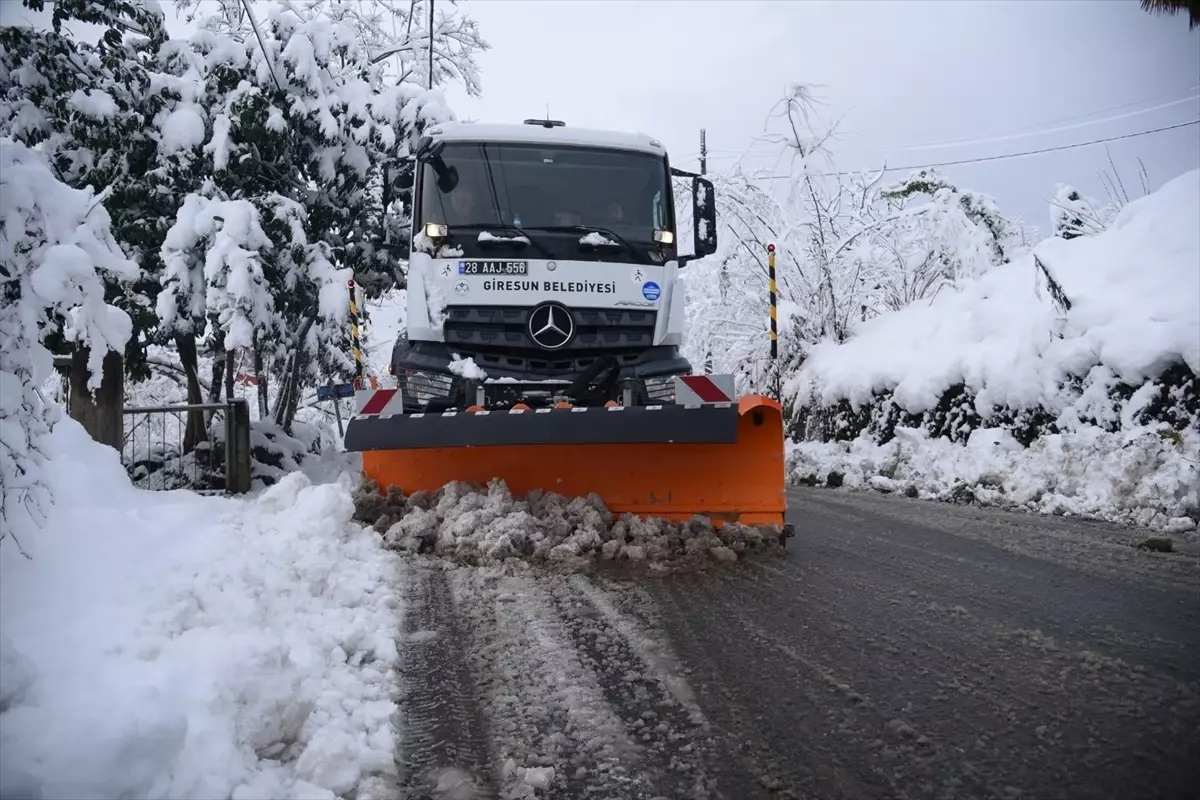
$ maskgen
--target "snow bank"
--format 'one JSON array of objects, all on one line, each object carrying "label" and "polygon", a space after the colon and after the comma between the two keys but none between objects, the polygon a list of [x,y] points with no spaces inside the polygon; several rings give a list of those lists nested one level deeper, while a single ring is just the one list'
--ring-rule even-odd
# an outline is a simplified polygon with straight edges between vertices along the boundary
[{"label": "snow bank", "polygon": [[784,389],[796,403],[795,433],[839,442],[805,442],[790,448],[790,478],[806,483],[838,472],[848,486],[1094,517],[1180,531],[1200,517],[1200,233],[1200,171],[1192,171],[1168,183],[1157,192],[1126,206],[1102,234],[1041,241],[1029,256],[999,267],[924,305],[912,306],[863,324],[846,344],[820,344]]},{"label": "snow bank", "polygon": [[385,498],[373,481],[364,481],[356,492],[356,520],[375,525],[387,545],[403,552],[428,553],[473,565],[505,563],[512,559],[575,571],[589,570],[599,562],[646,562],[654,571],[701,567],[715,562],[736,562],[740,556],[763,552],[782,552],[782,531],[772,528],[756,528],[732,524],[715,529],[707,518],[697,516],[683,525],[610,513],[598,497],[570,498],[552,493],[530,492],[524,500],[515,500],[503,480],[495,479],[485,488],[462,482],[449,483],[435,493],[418,492],[407,498],[393,487]]},{"label": "snow bank", "polygon": [[354,510],[348,478],[316,487],[296,472],[254,499],[205,498],[186,492],[142,492],[131,487],[113,450],[93,443],[75,422],[64,419],[50,437],[48,476],[57,502],[39,535],[23,542],[31,561],[9,546],[0,551],[0,795],[69,798],[145,797],[212,798],[328,797],[358,790],[394,770],[393,702],[398,600],[393,592],[395,557],[380,548],[380,536],[350,522]]},{"label": "snow bank", "polygon": [[[1151,195],[1128,204],[1103,234],[1067,240],[1054,238],[1041,242],[1031,254],[965,283],[958,292],[944,292],[928,304],[911,306],[864,323],[845,344],[824,343],[814,348],[803,368],[786,383],[785,392],[802,404],[829,406],[846,399],[855,407],[870,402],[874,393],[891,392],[893,401],[911,414],[933,409],[949,388],[962,382],[975,398],[976,411],[985,418],[994,407],[1043,408],[1058,413],[1070,402],[1061,389],[1068,377],[1084,378],[1092,368],[1103,365],[1125,383],[1136,385],[1160,374],[1172,364],[1184,364],[1194,373],[1200,373],[1200,212],[1200,170],[1176,178]],[[1071,303],[1068,311],[1053,300],[1049,284],[1035,255]]]},{"label": "snow bank", "polygon": [[1168,436],[1151,429],[1113,433],[1089,426],[1074,432],[1042,436],[1025,449],[1006,430],[977,428],[964,446],[909,428],[897,428],[895,438],[882,446],[864,436],[849,442],[805,442],[788,446],[789,475],[794,482],[826,484],[831,474],[839,475],[845,487],[907,494],[912,497],[1008,507],[1045,513],[1078,515],[1184,533],[1193,529],[1200,518],[1200,432],[1190,431]]}]

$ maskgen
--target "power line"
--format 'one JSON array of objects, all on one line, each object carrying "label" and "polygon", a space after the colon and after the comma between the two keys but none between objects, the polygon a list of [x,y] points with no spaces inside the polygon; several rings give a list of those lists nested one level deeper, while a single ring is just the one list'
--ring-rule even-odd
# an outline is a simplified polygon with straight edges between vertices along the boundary
[{"label": "power line", "polygon": [[[996,161],[1066,150],[1142,136],[1200,124],[1200,119],[1144,131],[1092,140],[1084,142],[1007,154],[926,164],[883,168],[881,172],[907,171]],[[853,172],[818,173],[813,177],[833,177],[857,174],[864,172],[876,172],[877,170],[866,169]],[[760,175],[751,177],[765,180],[790,179],[792,175]]]},{"label": "power line", "polygon": [[982,145],[1046,135],[1124,120],[1147,113],[1160,110],[1200,99],[1200,94],[1172,101],[1136,111],[1080,122],[1005,134],[999,134],[971,139],[952,140],[916,145],[903,146],[892,148],[875,148],[874,152],[886,151],[891,152],[902,151],[943,149]]},{"label": "power line", "polygon": [[[1152,102],[1164,100],[1171,95],[1162,95],[1094,111],[1046,121],[998,133],[963,137],[916,144],[902,145],[888,150],[915,150],[947,146],[983,143],[996,139],[1020,138],[1110,122],[1144,114],[1196,100],[1200,95],[1192,94],[1186,97],[1175,99],[1153,106],[1124,114],[1085,121],[1077,125],[1062,127],[1048,127],[1122,110]],[[1193,86],[1187,90],[1194,93],[1200,86]]]},{"label": "power line", "polygon": [[[1024,138],[1117,121],[1200,99],[1200,94],[1193,94],[1186,97],[1174,99],[1168,102],[1124,114],[1096,119],[1075,125],[1053,128],[1044,127],[1120,110],[1164,99],[1171,95],[1162,95],[1090,112],[1060,118],[1002,132],[928,142],[875,148],[864,152],[889,152],[931,149],[953,146],[966,146],[1018,138]],[[710,157],[719,160],[738,159],[755,153],[753,145],[747,149],[721,148],[709,151]],[[1199,85],[1191,87],[1189,91],[1200,89]],[[755,144],[774,144],[760,141]]]}]

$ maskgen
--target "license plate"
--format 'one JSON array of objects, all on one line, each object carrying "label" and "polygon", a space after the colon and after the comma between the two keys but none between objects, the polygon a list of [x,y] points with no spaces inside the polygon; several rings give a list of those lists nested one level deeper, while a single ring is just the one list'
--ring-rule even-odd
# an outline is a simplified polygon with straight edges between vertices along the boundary
[{"label": "license plate", "polygon": [[528,261],[521,261],[488,260],[490,261],[458,261],[458,273],[466,275],[526,275],[528,270]]}]

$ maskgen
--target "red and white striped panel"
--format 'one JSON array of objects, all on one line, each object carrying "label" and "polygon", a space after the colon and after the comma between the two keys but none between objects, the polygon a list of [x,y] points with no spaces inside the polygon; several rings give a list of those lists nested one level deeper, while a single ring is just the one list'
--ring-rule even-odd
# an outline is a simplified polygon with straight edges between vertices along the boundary
[{"label": "red and white striped panel", "polygon": [[356,414],[362,416],[374,415],[389,416],[402,413],[403,409],[401,389],[393,388],[359,390],[355,391],[355,400]]},{"label": "red and white striped panel", "polygon": [[676,402],[686,406],[731,403],[736,402],[733,375],[690,375],[675,377],[675,392]]}]

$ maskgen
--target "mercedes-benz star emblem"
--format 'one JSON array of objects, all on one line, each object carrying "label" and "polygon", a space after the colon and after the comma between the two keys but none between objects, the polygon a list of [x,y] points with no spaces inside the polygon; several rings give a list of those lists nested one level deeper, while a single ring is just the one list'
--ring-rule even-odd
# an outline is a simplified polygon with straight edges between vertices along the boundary
[{"label": "mercedes-benz star emblem", "polygon": [[564,306],[553,303],[545,303],[534,308],[529,315],[528,328],[530,336],[534,343],[546,350],[560,349],[569,343],[574,333],[574,322],[571,315]]}]

